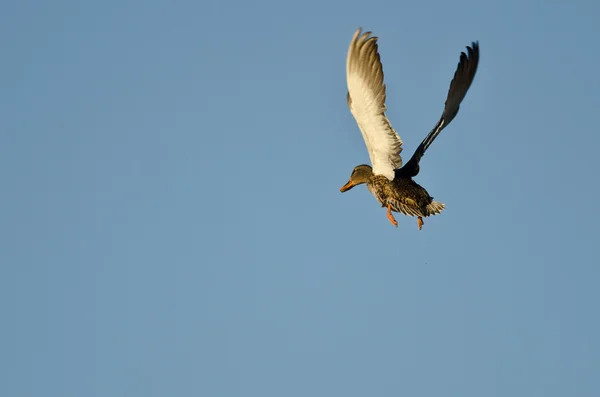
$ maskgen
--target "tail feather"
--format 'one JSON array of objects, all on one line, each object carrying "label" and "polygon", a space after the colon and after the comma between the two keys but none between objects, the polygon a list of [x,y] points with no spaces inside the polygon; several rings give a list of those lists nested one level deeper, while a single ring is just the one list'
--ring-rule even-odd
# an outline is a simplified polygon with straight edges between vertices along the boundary
[{"label": "tail feather", "polygon": [[427,212],[426,216],[430,216],[439,214],[440,213],[444,210],[445,206],[445,204],[435,201],[433,201],[429,204],[428,204],[426,208]]}]

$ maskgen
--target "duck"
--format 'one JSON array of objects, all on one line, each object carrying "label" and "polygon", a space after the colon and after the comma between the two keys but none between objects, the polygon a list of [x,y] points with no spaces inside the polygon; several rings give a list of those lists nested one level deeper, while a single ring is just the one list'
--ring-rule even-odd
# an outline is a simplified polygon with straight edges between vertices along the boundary
[{"label": "duck", "polygon": [[434,200],[427,190],[414,181],[420,170],[420,160],[433,142],[458,114],[460,105],[473,81],[478,67],[480,54],[478,41],[473,42],[461,53],[458,65],[450,85],[442,114],[436,124],[419,145],[410,159],[404,165],[402,159],[403,141],[392,126],[386,114],[386,89],[382,64],[378,48],[378,38],[369,31],[362,33],[362,28],[358,28],[351,40],[346,59],[347,104],[362,134],[369,156],[371,165],[363,164],[355,166],[347,183],[341,187],[340,192],[346,192],[358,185],[365,184],[382,206],[387,209],[386,216],[393,226],[398,227],[398,223],[392,212],[416,217],[419,230],[424,226],[423,218],[439,214],[445,209],[445,204]]}]

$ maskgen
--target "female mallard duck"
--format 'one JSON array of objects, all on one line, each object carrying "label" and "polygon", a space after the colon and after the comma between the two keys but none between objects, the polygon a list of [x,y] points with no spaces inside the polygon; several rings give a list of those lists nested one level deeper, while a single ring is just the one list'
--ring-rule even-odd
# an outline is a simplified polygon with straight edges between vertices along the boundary
[{"label": "female mallard duck", "polygon": [[369,190],[387,210],[387,217],[394,226],[398,225],[391,211],[418,217],[418,226],[420,230],[424,222],[422,218],[438,214],[444,209],[444,204],[433,200],[427,191],[412,179],[419,173],[419,162],[424,153],[439,134],[456,116],[461,102],[465,96],[475,76],[479,59],[479,47],[477,41],[467,48],[468,55],[462,52],[458,66],[451,83],[441,118],[418,147],[410,160],[403,167],[400,154],[402,150],[402,140],[393,128],[385,114],[386,90],[382,66],[378,52],[377,37],[369,37],[371,32],[362,33],[359,27],[351,41],[347,57],[347,65],[348,105],[360,129],[367,147],[372,166],[362,165],[355,167],[348,182],[340,190],[344,192],[359,184],[366,183]]}]

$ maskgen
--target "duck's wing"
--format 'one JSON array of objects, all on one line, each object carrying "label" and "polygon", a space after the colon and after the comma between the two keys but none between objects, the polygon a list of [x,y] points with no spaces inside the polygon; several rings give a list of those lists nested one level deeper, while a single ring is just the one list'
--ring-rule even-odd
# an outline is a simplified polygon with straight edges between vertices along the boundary
[{"label": "duck's wing", "polygon": [[360,27],[354,34],[348,50],[346,67],[348,91],[347,99],[350,110],[356,121],[363,136],[370,158],[374,175],[385,175],[390,180],[394,179],[394,170],[402,166],[400,154],[402,150],[402,140],[393,128],[385,113],[386,88],[384,82],[384,76],[377,45],[377,37],[369,37],[372,32],[365,32],[362,36]]},{"label": "duck's wing", "polygon": [[467,46],[467,54],[462,51],[456,71],[450,85],[443,113],[435,126],[420,144],[411,158],[402,169],[397,171],[405,176],[416,176],[419,171],[419,163],[421,158],[430,145],[445,127],[448,126],[458,113],[460,104],[464,98],[475,76],[477,70],[479,59],[479,46],[478,42],[473,42],[471,46]]}]

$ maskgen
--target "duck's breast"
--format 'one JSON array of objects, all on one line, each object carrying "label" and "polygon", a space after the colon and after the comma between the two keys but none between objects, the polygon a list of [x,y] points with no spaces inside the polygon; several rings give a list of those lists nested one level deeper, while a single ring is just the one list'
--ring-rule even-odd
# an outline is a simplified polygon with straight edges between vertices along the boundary
[{"label": "duck's breast", "polygon": [[387,206],[389,200],[387,200],[393,196],[393,187],[391,182],[385,176],[379,175],[375,175],[367,184],[368,190],[375,196],[382,206]]}]

